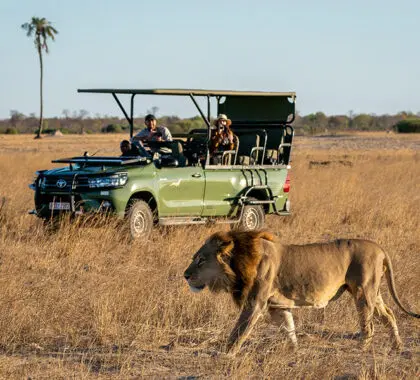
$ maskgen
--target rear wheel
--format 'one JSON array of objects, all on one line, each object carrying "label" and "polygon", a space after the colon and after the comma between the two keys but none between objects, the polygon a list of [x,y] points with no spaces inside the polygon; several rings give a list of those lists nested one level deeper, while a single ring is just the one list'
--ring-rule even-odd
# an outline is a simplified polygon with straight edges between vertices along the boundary
[{"label": "rear wheel", "polygon": [[262,205],[245,205],[243,211],[242,216],[239,222],[232,225],[232,229],[235,229],[245,231],[249,231],[256,230],[260,229],[264,227],[265,219],[265,215],[264,210]]},{"label": "rear wheel", "polygon": [[145,201],[141,200],[136,200],[132,202],[127,214],[131,238],[136,239],[148,239],[152,230],[153,226],[153,213],[149,205]]}]

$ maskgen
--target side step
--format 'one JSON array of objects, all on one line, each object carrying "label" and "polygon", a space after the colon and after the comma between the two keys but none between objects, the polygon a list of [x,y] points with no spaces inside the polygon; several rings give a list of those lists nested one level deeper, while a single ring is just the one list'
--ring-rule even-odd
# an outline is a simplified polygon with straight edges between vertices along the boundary
[{"label": "side step", "polygon": [[180,225],[203,224],[229,224],[238,223],[243,214],[241,213],[239,218],[233,219],[229,219],[221,217],[217,218],[212,218],[190,217],[169,217],[159,218],[159,225]]},{"label": "side step", "polygon": [[159,218],[159,224],[162,225],[180,225],[199,224],[204,224],[208,223],[208,219],[207,218],[195,217],[162,217],[164,218]]},{"label": "side step", "polygon": [[291,212],[287,211],[278,211],[280,212],[276,212],[275,214],[281,216],[290,216],[291,214]]},{"label": "side step", "polygon": [[276,202],[276,200],[250,200],[252,201],[248,201],[244,204],[251,205],[268,204],[272,204]]}]

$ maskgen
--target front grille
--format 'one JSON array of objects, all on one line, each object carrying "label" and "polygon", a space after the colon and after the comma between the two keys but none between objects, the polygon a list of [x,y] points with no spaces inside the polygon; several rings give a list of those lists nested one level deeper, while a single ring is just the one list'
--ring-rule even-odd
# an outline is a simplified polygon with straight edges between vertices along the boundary
[{"label": "front grille", "polygon": [[80,176],[76,178],[76,189],[81,190],[88,190],[89,188],[88,177],[86,176]]},{"label": "front grille", "polygon": [[83,191],[89,190],[88,176],[80,176],[74,175],[70,176],[66,175],[67,176],[45,176],[45,180],[44,184],[43,191],[49,193],[64,193],[69,194],[76,190]]},{"label": "front grille", "polygon": [[47,192],[62,193],[70,193],[72,190],[73,186],[74,176],[45,176],[44,188],[43,190]]}]

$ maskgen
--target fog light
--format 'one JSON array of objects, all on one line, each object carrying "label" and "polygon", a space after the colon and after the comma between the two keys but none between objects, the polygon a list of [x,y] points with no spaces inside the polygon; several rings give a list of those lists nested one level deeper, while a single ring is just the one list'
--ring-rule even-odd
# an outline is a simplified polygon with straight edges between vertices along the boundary
[{"label": "fog light", "polygon": [[103,201],[102,203],[102,207],[105,208],[111,208],[112,206],[111,202],[107,201]]}]

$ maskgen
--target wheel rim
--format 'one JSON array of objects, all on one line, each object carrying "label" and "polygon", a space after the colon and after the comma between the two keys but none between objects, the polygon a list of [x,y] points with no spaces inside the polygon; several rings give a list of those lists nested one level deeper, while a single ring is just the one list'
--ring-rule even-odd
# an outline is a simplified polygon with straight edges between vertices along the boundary
[{"label": "wheel rim", "polygon": [[146,221],[144,213],[138,212],[134,215],[133,214],[132,223],[132,231],[133,235],[137,236],[142,234],[145,230]]},{"label": "wheel rim", "polygon": [[253,230],[257,228],[258,228],[259,222],[258,212],[256,209],[252,208],[248,210],[248,211],[244,216],[244,225],[245,229],[249,230]]}]

